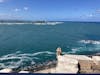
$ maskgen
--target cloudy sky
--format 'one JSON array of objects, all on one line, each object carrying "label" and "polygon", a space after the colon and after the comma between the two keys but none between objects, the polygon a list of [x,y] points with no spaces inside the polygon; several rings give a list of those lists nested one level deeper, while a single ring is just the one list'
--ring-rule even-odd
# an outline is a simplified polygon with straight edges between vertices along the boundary
[{"label": "cloudy sky", "polygon": [[27,20],[65,20],[70,21],[68,20],[75,21],[100,21],[100,0],[0,0],[0,19],[10,19]]}]

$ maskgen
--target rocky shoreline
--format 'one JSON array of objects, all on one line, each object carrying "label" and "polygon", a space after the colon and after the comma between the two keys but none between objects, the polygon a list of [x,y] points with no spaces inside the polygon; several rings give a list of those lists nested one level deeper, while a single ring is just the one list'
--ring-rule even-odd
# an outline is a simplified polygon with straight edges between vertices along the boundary
[{"label": "rocky shoreline", "polygon": [[43,70],[51,68],[56,67],[57,61],[55,60],[51,61],[47,61],[42,63],[32,65],[21,69],[20,67],[17,71],[22,71],[20,70],[26,71],[33,72],[31,73],[36,72],[42,70]]},{"label": "rocky shoreline", "polygon": [[4,69],[0,70],[0,73],[71,73],[78,74],[76,73],[81,74],[87,74],[96,73],[100,73],[100,53],[99,53],[92,55],[74,55],[68,54],[62,55],[62,51],[61,48],[58,48],[57,51],[57,60],[47,61],[46,62],[33,65],[23,68],[11,69]]},{"label": "rocky shoreline", "polygon": [[[10,68],[2,69],[0,70],[0,73],[5,72],[6,73],[7,72],[7,73],[10,73],[11,72],[11,73],[19,73],[20,72],[23,71],[23,72],[34,73],[34,72],[41,71],[41,70],[46,70],[47,69],[53,68],[56,67],[57,61],[56,60],[48,61],[41,63],[36,64],[22,68],[20,66],[19,68],[15,68],[15,69],[9,69]],[[6,71],[6,72],[5,71]],[[8,72],[7,71],[8,71]]]}]

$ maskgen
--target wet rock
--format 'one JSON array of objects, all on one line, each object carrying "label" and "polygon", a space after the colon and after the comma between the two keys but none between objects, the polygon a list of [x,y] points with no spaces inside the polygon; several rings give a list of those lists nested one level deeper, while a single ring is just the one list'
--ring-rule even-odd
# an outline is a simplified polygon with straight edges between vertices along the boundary
[{"label": "wet rock", "polygon": [[96,53],[96,54],[93,55],[95,56],[100,56],[100,53]]},{"label": "wet rock", "polygon": [[51,61],[47,61],[43,63],[34,64],[32,67],[34,72],[38,71],[43,70],[49,69],[56,66],[55,60]]}]

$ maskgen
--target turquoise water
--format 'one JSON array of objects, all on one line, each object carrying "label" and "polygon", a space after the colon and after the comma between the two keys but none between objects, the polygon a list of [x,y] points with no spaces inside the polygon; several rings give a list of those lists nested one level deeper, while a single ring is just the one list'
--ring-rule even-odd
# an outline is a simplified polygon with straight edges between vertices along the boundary
[{"label": "turquoise water", "polygon": [[31,64],[35,64],[40,62],[44,62],[47,60],[51,60],[56,59],[56,49],[57,47],[61,47],[64,55],[65,53],[74,54],[84,54],[88,55],[98,53],[100,53],[100,23],[92,22],[93,23],[85,22],[64,22],[63,24],[53,25],[36,25],[32,24],[18,25],[0,25],[0,68],[16,68],[20,66],[26,66]]}]

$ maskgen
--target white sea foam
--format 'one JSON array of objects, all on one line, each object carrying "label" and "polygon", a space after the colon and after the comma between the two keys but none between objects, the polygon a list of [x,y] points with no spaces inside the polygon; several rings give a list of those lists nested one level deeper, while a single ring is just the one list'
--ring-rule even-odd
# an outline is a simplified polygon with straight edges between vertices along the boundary
[{"label": "white sea foam", "polygon": [[[35,58],[36,60],[41,59],[36,56],[43,54],[48,55],[56,54],[53,52],[47,51],[32,53],[34,54],[28,53],[22,53],[18,51],[18,52],[6,55],[5,55],[1,57],[0,58],[0,68],[17,68],[22,65],[26,63],[24,62],[30,62],[30,64],[35,64],[35,60],[34,62]],[[15,60],[17,61],[14,61]],[[5,61],[6,61],[6,62],[5,63]]]},{"label": "white sea foam", "polygon": [[65,23],[63,22],[52,22],[40,23],[12,23],[8,22],[10,23],[0,23],[0,25],[19,25],[28,24],[41,25],[55,25]]},{"label": "white sea foam", "polygon": [[34,24],[32,23],[0,23],[0,25],[18,25],[29,24]]},{"label": "white sea foam", "polygon": [[36,25],[55,25],[65,23],[63,22],[46,22],[42,23],[33,23]]},{"label": "white sea foam", "polygon": [[62,52],[62,54],[67,54],[67,52]]},{"label": "white sea foam", "polygon": [[100,39],[99,41],[91,40],[83,40],[79,41],[79,42],[87,44],[100,44]]},{"label": "white sea foam", "polygon": [[80,48],[72,48],[74,49],[70,49],[72,50],[66,53],[75,53],[80,50],[78,49]]},{"label": "white sea foam", "polygon": [[75,52],[79,51],[79,48],[73,48],[72,51],[72,53],[77,53]]}]

